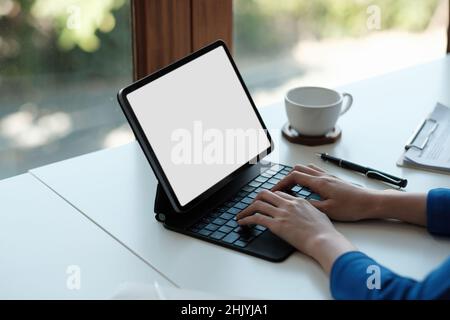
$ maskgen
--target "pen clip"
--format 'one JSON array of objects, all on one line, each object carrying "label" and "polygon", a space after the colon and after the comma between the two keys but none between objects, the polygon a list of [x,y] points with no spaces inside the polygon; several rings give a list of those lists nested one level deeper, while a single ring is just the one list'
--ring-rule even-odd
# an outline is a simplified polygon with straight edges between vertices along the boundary
[{"label": "pen clip", "polygon": [[402,187],[402,179],[394,179],[383,174],[377,171],[370,170],[365,173],[366,177],[371,178],[379,179],[380,180],[388,183],[393,184],[399,187]]}]

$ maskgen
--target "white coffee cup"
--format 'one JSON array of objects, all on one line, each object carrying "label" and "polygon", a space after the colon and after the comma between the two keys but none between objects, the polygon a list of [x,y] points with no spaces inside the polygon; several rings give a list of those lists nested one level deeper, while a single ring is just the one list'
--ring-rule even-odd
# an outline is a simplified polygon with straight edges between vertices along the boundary
[{"label": "white coffee cup", "polygon": [[291,127],[303,135],[310,136],[322,136],[331,131],[335,126],[339,117],[347,112],[350,108],[353,102],[353,96],[347,93],[340,93],[331,89],[319,87],[296,87],[287,92],[285,98],[285,104],[288,120]]}]

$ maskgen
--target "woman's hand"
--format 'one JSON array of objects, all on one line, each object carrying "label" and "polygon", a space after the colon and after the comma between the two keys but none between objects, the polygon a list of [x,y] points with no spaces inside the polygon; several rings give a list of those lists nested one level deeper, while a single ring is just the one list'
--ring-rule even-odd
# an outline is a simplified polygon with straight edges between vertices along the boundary
[{"label": "woman's hand", "polygon": [[366,189],[344,181],[329,174],[320,168],[313,165],[306,166],[300,165],[296,165],[292,172],[277,184],[271,191],[289,190],[294,186],[298,184],[309,188],[320,195],[323,201],[311,201],[312,205],[321,211],[327,214],[331,219],[341,221],[354,221],[366,219],[395,219],[423,226],[426,225],[426,194],[422,193],[408,193],[391,190],[386,190],[382,191]]},{"label": "woman's hand", "polygon": [[314,258],[321,264],[325,271],[329,273],[336,258],[345,252],[355,250],[355,247],[336,230],[330,221],[328,217],[313,206],[306,200],[297,198],[280,191],[274,192],[263,190],[255,199],[251,205],[238,214],[237,218],[240,225],[257,224],[262,225],[268,228],[274,233],[292,245],[300,251]]},{"label": "woman's hand", "polygon": [[344,181],[326,173],[325,171],[313,165],[306,166],[300,165],[296,165],[292,171],[271,190],[278,191],[290,190],[293,186],[298,185],[305,186],[321,196],[322,201],[311,201],[312,205],[328,215],[331,219],[341,221],[355,221],[364,219],[373,218],[379,204],[378,192],[373,190],[363,188]]}]

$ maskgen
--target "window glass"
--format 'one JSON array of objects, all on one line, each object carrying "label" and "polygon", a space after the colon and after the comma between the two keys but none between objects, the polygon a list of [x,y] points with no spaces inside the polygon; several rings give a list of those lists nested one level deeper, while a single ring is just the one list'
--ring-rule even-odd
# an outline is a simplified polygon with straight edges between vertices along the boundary
[{"label": "window glass", "polygon": [[257,105],[261,106],[280,101],[289,87],[305,85],[337,86],[427,61],[443,56],[446,50],[448,15],[448,0],[278,0],[234,0],[234,54],[238,65]]},{"label": "window glass", "polygon": [[24,172],[31,168],[129,141],[132,136],[116,100],[116,93],[118,89],[132,81],[132,56],[130,12],[130,2],[123,0],[0,0],[0,179]]}]

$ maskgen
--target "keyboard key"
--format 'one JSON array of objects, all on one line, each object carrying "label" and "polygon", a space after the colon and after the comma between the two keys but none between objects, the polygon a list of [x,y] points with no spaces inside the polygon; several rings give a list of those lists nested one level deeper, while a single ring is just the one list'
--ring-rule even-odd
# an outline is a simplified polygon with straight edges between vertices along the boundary
[{"label": "keyboard key", "polygon": [[253,201],[253,199],[249,197],[247,197],[243,199],[242,198],[241,202],[247,204],[251,204]]},{"label": "keyboard key", "polygon": [[224,206],[228,207],[232,207],[234,204],[234,202],[230,201],[228,201],[224,203]]},{"label": "keyboard key", "polygon": [[258,193],[262,191],[263,190],[265,189],[261,187],[260,187],[256,189],[255,190],[254,192]]},{"label": "keyboard key", "polygon": [[281,179],[272,178],[267,181],[268,183],[277,184],[280,180]]},{"label": "keyboard key", "polygon": [[220,226],[219,231],[223,232],[227,234],[231,232],[234,229],[230,227],[229,227],[225,225],[221,227]]},{"label": "keyboard key", "polygon": [[208,230],[204,229],[201,230],[197,233],[204,236],[209,236],[212,232]]},{"label": "keyboard key", "polygon": [[298,198],[306,199],[309,197],[298,193],[295,194],[292,194]]},{"label": "keyboard key", "polygon": [[203,229],[207,224],[202,222],[199,222],[195,227],[199,229]]},{"label": "keyboard key", "polygon": [[281,170],[279,174],[281,174],[285,176],[289,174],[291,172],[288,170],[283,169],[282,172]]},{"label": "keyboard key", "polygon": [[219,217],[226,220],[229,220],[233,218],[235,216],[229,213],[224,213]]},{"label": "keyboard key", "polygon": [[235,215],[240,212],[240,210],[236,208],[232,207],[234,208],[229,208],[227,211],[227,213],[234,215]]},{"label": "keyboard key", "polygon": [[264,183],[261,187],[261,188],[266,189],[270,189],[275,186],[274,185],[274,184],[268,182]]},{"label": "keyboard key", "polygon": [[244,248],[245,247],[246,247],[248,243],[244,241],[238,240],[234,242],[233,245]]},{"label": "keyboard key", "polygon": [[220,218],[216,218],[213,222],[213,223],[218,225],[220,226],[226,223],[227,221],[219,217]]},{"label": "keyboard key", "polygon": [[255,237],[256,237],[263,233],[263,231],[259,230],[255,230],[257,229],[253,230],[253,232],[252,232]]},{"label": "keyboard key", "polygon": [[298,185],[294,186],[291,190],[293,192],[299,192],[301,189],[302,188]]},{"label": "keyboard key", "polygon": [[247,185],[248,186],[244,186],[242,189],[243,191],[250,192],[254,191],[255,188],[253,187],[251,187]]},{"label": "keyboard key", "polygon": [[218,225],[214,224],[210,223],[212,224],[208,224],[204,229],[211,231],[216,231],[219,227]]},{"label": "keyboard key", "polygon": [[197,233],[201,230],[195,227],[192,227],[188,230],[194,233]]},{"label": "keyboard key", "polygon": [[241,197],[245,197],[248,193],[249,192],[243,191],[239,191],[237,195],[237,196]]},{"label": "keyboard key", "polygon": [[235,204],[236,203],[241,201],[242,197],[239,197],[237,196],[233,198],[229,201]]},{"label": "keyboard key", "polygon": [[222,241],[229,243],[233,243],[234,242],[238,239],[239,239],[239,234],[234,232],[233,232],[229,234],[222,239]]},{"label": "keyboard key", "polygon": [[237,222],[234,220],[229,220],[226,224],[226,226],[232,227],[233,228],[237,228],[235,227],[239,226]]},{"label": "keyboard key", "polygon": [[310,195],[312,193],[307,189],[304,188],[298,192],[297,193],[302,196],[306,197]]},{"label": "keyboard key", "polygon": [[259,182],[261,183],[265,183],[263,182],[267,181],[268,178],[263,176],[259,176],[255,179],[253,180]]},{"label": "keyboard key", "polygon": [[274,176],[277,172],[278,171],[268,170],[263,173],[266,173],[270,175],[270,177]]},{"label": "keyboard key", "polygon": [[287,170],[290,171],[294,168],[293,167],[285,165],[283,170]]},{"label": "keyboard key", "polygon": [[227,211],[228,207],[224,206],[221,207],[217,210],[222,213]]},{"label": "keyboard key", "polygon": [[267,228],[261,225],[256,225],[255,228],[257,230],[263,231],[267,230]]},{"label": "keyboard key", "polygon": [[283,169],[284,168],[280,165],[277,164],[273,165],[270,169],[270,170],[278,172],[279,171]]},{"label": "keyboard key", "polygon": [[262,183],[260,182],[255,181],[251,181],[248,185],[248,186],[256,188],[260,186]]},{"label": "keyboard key", "polygon": [[285,174],[284,174],[279,173],[275,175],[274,178],[281,180],[282,179],[285,177]]},{"label": "keyboard key", "polygon": [[248,197],[254,199],[257,195],[259,193],[255,192],[253,192],[249,194]]},{"label": "keyboard key", "polygon": [[208,224],[212,222],[215,218],[213,217],[205,216],[207,217],[203,217],[202,220],[203,223]]},{"label": "keyboard key", "polygon": [[225,233],[218,231],[215,232],[210,235],[211,238],[219,240],[223,238],[225,235]]},{"label": "keyboard key", "polygon": [[271,178],[273,175],[267,172],[267,171],[263,173],[260,175],[260,176],[268,178]]},{"label": "keyboard key", "polygon": [[262,233],[262,231],[255,229],[254,229],[251,227],[244,227],[240,226],[240,227],[235,228],[234,232],[239,233],[240,235],[240,240],[246,241],[250,241],[252,240],[258,235]]},{"label": "keyboard key", "polygon": [[234,206],[234,207],[239,209],[242,210],[246,208],[247,206],[247,204],[240,202],[238,204],[237,202]]},{"label": "keyboard key", "polygon": [[209,215],[210,217],[215,218],[221,215],[223,213],[219,211],[214,211],[213,213],[212,211]]},{"label": "keyboard key", "polygon": [[309,200],[316,201],[320,201],[323,199],[317,194],[311,194],[311,196],[307,199]]},{"label": "keyboard key", "polygon": [[241,233],[240,236],[239,240],[244,241],[250,242],[251,241],[255,238],[255,234],[252,232],[248,232],[244,233]]}]

